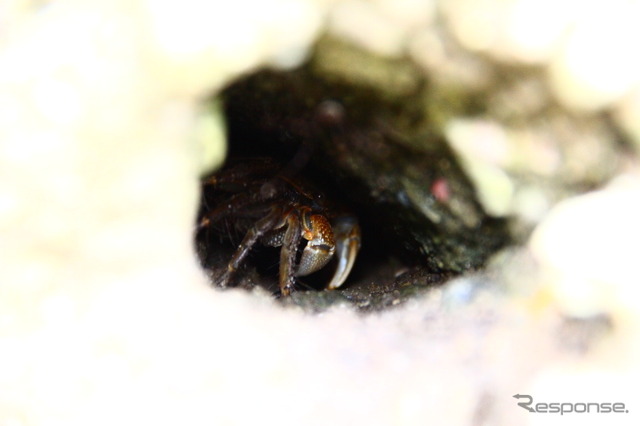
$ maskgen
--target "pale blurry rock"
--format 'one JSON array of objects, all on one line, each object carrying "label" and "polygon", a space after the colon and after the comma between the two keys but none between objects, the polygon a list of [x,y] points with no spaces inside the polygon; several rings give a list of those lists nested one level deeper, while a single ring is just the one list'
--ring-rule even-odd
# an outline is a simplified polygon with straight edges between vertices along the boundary
[{"label": "pale blurry rock", "polygon": [[[304,60],[330,12],[331,31],[384,56],[408,54],[456,92],[438,93],[447,111],[469,102],[468,90],[493,88],[492,57],[516,63],[542,64],[556,51],[552,74],[556,95],[572,108],[600,108],[620,101],[637,83],[638,69],[631,40],[638,39],[627,3],[602,3],[602,28],[592,13],[569,37],[567,44],[557,51],[558,38],[583,2],[481,1],[380,1],[376,2],[291,0],[216,2],[64,0],[56,2],[9,2],[0,6],[0,234],[0,423],[9,425],[166,424],[254,424],[274,417],[282,424],[423,424],[436,421],[452,424],[513,424],[528,421],[510,396],[557,354],[546,318],[485,290],[474,300],[475,280],[459,281],[450,288],[382,314],[363,317],[341,307],[316,316],[281,307],[264,295],[211,291],[196,263],[192,239],[199,173],[221,161],[224,151],[220,113],[203,108],[200,102],[243,73],[264,65],[289,68]],[[611,187],[559,205],[534,234],[530,246],[541,266],[553,302],[564,314],[585,316],[600,312],[613,316],[621,339],[635,340],[638,321],[634,286],[640,191],[636,177],[629,186]],[[521,158],[531,174],[576,183],[600,184],[614,166],[606,133],[587,126],[583,134],[562,123],[546,132],[523,130],[518,138],[495,118],[482,118],[480,147],[472,137],[464,149],[498,176],[497,184],[480,185],[495,212],[520,212],[534,222],[543,217],[552,200],[536,179],[523,186],[506,172]],[[541,136],[559,131],[577,135],[566,157],[558,155],[557,145]],[[638,106],[631,106],[618,118],[633,135]],[[545,110],[546,94],[523,106],[523,115]],[[395,77],[408,92],[414,87],[413,71]],[[568,380],[550,375],[546,389]],[[583,390],[595,382],[582,370]],[[449,35],[440,37],[449,25],[463,49]],[[449,21],[446,27],[439,20],[439,7]],[[610,343],[610,351],[628,347]],[[453,113],[441,113],[443,124]],[[594,381],[616,387],[616,381]]]},{"label": "pale blurry rock", "polygon": [[634,144],[637,152],[640,152],[640,87],[637,87],[629,93],[617,105],[614,111],[614,117],[616,121],[626,133]]},{"label": "pale blurry rock", "polygon": [[498,216],[506,215],[510,210],[514,190],[514,186],[509,177],[500,166],[505,164],[509,149],[505,133],[501,127],[493,123],[457,120],[450,123],[447,129],[447,138],[466,165],[466,170],[473,181],[478,194],[479,199],[488,213]]},{"label": "pale blurry rock", "polygon": [[327,26],[330,33],[343,39],[347,40],[378,54],[388,56],[397,56],[403,53],[409,39],[416,30],[427,26],[431,23],[435,10],[435,0],[403,0],[399,1],[385,0],[366,1],[360,0],[344,0],[336,3],[330,12]]},{"label": "pale blurry rock", "polygon": [[[570,360],[565,362],[552,365],[543,372],[526,388],[528,393],[534,397],[534,403],[565,403],[563,416],[538,413],[531,415],[529,424],[533,426],[544,425],[562,425],[567,423],[568,416],[581,416],[580,425],[599,425],[602,421],[602,416],[608,416],[613,424],[628,425],[638,424],[640,416],[634,408],[638,402],[634,390],[637,382],[640,378],[639,370],[630,371],[620,365],[609,364],[604,366],[596,361],[587,363]],[[592,405],[587,413],[580,413],[579,410],[585,410],[584,403],[612,404],[617,403],[624,403],[624,411],[616,413],[597,413],[597,407]]]},{"label": "pale blurry rock", "polygon": [[451,91],[455,90],[460,91],[485,89],[490,83],[490,67],[485,60],[466,51],[453,41],[452,37],[438,28],[426,28],[417,32],[411,39],[407,48],[412,59],[419,65],[424,68],[426,72],[433,81]]},{"label": "pale blurry rock", "polygon": [[[241,351],[249,356],[251,349],[226,347],[242,335],[242,310],[250,296],[226,294],[224,299],[209,289],[193,253],[192,229],[198,201],[198,179],[203,168],[212,168],[221,162],[225,147],[219,112],[202,107],[199,103],[234,76],[266,62],[291,66],[303,58],[320,25],[322,4],[310,1],[243,2],[228,9],[219,2],[94,2],[63,1],[42,5],[14,1],[11,7],[0,6],[0,234],[0,349],[4,361],[0,367],[0,423],[22,425],[112,423],[120,424],[202,422],[225,382],[247,378],[233,367],[227,380],[205,367],[215,359],[226,366]],[[222,317],[238,315],[230,332],[221,327]],[[223,333],[210,340],[211,326]],[[261,346],[259,341],[249,337],[246,344]],[[246,374],[263,367],[256,363]]]},{"label": "pale blurry rock", "polygon": [[[353,45],[334,38],[321,38],[317,44],[317,50],[311,61],[311,67],[318,72],[326,76],[331,80],[343,82],[361,87],[366,87],[382,94],[387,97],[394,98],[413,95],[419,88],[423,77],[416,66],[409,62],[402,59],[390,58],[369,54]],[[353,63],[357,63],[361,66],[354,67]]]},{"label": "pale blurry rock", "polygon": [[[451,119],[445,129],[446,134],[451,145],[462,160],[478,192],[480,200],[487,211],[495,215],[517,215],[529,223],[535,218],[541,218],[554,201],[574,192],[573,187],[587,186],[600,184],[615,174],[616,169],[622,161],[616,149],[615,137],[603,121],[576,118],[558,111],[551,110],[541,114],[543,118],[531,119],[527,124],[503,124],[500,120],[464,119]],[[542,184],[534,188],[530,181]]]},{"label": "pale blurry rock", "polygon": [[504,60],[522,63],[545,63],[556,48],[568,25],[572,22],[575,9],[579,3],[572,1],[557,1],[547,0],[543,1],[525,0],[498,1],[492,0],[475,1],[470,0],[441,1],[447,21],[458,40],[468,49],[487,53]]},{"label": "pale blurry rock", "polygon": [[582,110],[594,110],[606,107],[619,100],[640,82],[640,59],[634,54],[640,34],[640,29],[637,24],[640,13],[640,5],[634,2],[615,1],[611,2],[591,2],[582,10],[576,23],[569,32],[566,40],[552,62],[550,69],[551,83],[557,96],[565,105]]},{"label": "pale blurry rock", "polygon": [[264,2],[252,0],[244,0],[229,2],[190,0],[183,2],[165,1],[141,1],[143,15],[141,23],[149,44],[148,48],[154,60],[158,61],[155,70],[166,85],[194,95],[208,88],[218,87],[238,74],[267,63],[282,67],[291,67],[297,65],[306,57],[309,47],[319,31],[324,11],[323,2],[310,0],[275,0]]},{"label": "pale blurry rock", "polygon": [[530,248],[548,275],[545,281],[559,306],[568,315],[586,317],[604,313],[626,321],[631,320],[640,325],[637,313],[637,243],[640,238],[640,181],[637,176],[619,179],[603,190],[566,200],[556,206],[535,231],[530,242]]},{"label": "pale blurry rock", "polygon": [[521,185],[516,191],[513,199],[512,212],[525,221],[525,222],[534,224],[539,222],[549,210],[551,206],[551,202],[550,197],[546,194],[544,190],[534,185]]},{"label": "pale blurry rock", "polygon": [[203,175],[214,169],[224,161],[227,152],[226,135],[226,126],[222,110],[221,102],[217,101],[212,101],[207,105],[200,108],[197,112],[192,136],[196,149],[195,156],[199,161],[199,169]]}]

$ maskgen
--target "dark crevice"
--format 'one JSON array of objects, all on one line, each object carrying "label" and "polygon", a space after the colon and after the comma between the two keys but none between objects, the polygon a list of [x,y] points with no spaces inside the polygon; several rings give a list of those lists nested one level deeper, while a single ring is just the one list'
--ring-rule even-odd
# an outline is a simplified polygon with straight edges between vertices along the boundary
[{"label": "dark crevice", "polygon": [[[394,98],[370,88],[325,78],[309,66],[290,72],[260,71],[231,85],[223,94],[229,134],[229,161],[236,162],[246,158],[267,157],[288,167],[294,177],[308,180],[336,205],[344,206],[358,217],[362,230],[362,249],[350,278],[340,290],[331,292],[316,291],[327,283],[331,267],[298,280],[298,290],[286,301],[318,310],[337,302],[346,301],[364,310],[382,309],[421,293],[453,276],[482,267],[490,255],[505,244],[508,240],[504,221],[487,216],[477,201],[474,190],[443,137],[433,130],[424,106],[428,82],[422,79],[412,93]],[[262,247],[252,252],[237,278],[239,286],[250,288],[257,284],[276,292],[279,248]],[[213,276],[223,271],[237,244],[238,236],[230,239],[213,231],[213,236],[199,236],[198,245],[203,264]]]}]

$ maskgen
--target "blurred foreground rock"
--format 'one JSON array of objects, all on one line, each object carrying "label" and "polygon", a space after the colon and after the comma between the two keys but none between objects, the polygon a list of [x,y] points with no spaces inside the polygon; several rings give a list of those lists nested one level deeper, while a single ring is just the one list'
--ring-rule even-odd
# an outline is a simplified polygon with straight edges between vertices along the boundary
[{"label": "blurred foreground rock", "polygon": [[[13,425],[158,424],[248,424],[275,417],[282,424],[547,424],[565,417],[530,413],[517,406],[512,394],[531,394],[537,402],[624,402],[630,413],[605,415],[612,424],[637,424],[638,338],[640,324],[634,286],[634,245],[638,238],[638,147],[637,56],[627,48],[638,37],[629,17],[639,16],[634,5],[593,1],[588,7],[525,1],[302,1],[287,0],[219,2],[79,2],[70,0],[47,4],[16,2],[3,6],[0,48],[0,423]],[[434,84],[426,102],[435,123],[464,160],[487,210],[511,216],[513,234],[522,244],[499,252],[486,270],[457,279],[395,309],[364,317],[338,305],[319,316],[276,304],[265,294],[211,290],[195,259],[192,237],[200,173],[221,162],[225,149],[220,117],[199,102],[241,75],[265,64],[287,69],[300,63],[322,31],[380,55],[409,55]],[[573,414],[575,421],[601,423],[601,415]],[[605,187],[607,180],[624,173],[624,177]],[[602,32],[599,23],[616,29]]]}]

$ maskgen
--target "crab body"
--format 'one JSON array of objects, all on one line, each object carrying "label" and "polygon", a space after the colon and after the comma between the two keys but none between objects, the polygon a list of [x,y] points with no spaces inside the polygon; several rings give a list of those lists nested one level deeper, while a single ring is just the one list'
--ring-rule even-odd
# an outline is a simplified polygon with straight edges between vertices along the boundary
[{"label": "crab body", "polygon": [[335,289],[342,285],[349,275],[360,247],[360,232],[357,220],[351,215],[345,214],[328,203],[323,194],[302,179],[286,173],[278,163],[267,159],[251,159],[228,166],[204,181],[205,210],[198,223],[198,230],[213,230],[221,221],[245,235],[229,262],[225,272],[217,279],[217,284],[223,287],[229,286],[238,270],[254,246],[258,244],[280,248],[279,275],[279,289],[284,297],[294,290],[297,277],[311,274],[325,267],[333,257],[337,256],[337,266],[326,288]]}]

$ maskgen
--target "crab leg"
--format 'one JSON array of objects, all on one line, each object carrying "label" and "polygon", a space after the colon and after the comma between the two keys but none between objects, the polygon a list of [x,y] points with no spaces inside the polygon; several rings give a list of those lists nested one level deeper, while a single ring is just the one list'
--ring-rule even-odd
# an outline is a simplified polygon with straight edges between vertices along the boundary
[{"label": "crab leg", "polygon": [[292,212],[287,215],[287,227],[284,236],[280,254],[279,277],[279,284],[282,296],[288,296],[294,288],[294,275],[293,273],[295,265],[296,255],[298,245],[301,239],[301,227],[300,220],[296,214]]},{"label": "crab leg", "polygon": [[354,217],[348,216],[336,219],[334,226],[334,231],[336,243],[336,252],[338,263],[333,276],[327,287],[329,289],[335,289],[341,286],[348,276],[352,269],[360,247],[361,238],[360,237],[360,229],[357,221]]},{"label": "crab leg", "polygon": [[196,226],[195,231],[197,233],[221,220],[237,211],[241,210],[256,203],[255,198],[248,197],[246,193],[241,193],[233,196],[230,200],[205,214]]},{"label": "crab leg", "polygon": [[240,266],[250,251],[256,243],[264,234],[273,229],[282,226],[282,211],[278,209],[273,209],[269,214],[257,222],[256,225],[248,230],[239,246],[228,264],[227,269],[217,283],[222,287],[227,287],[236,271]]}]

